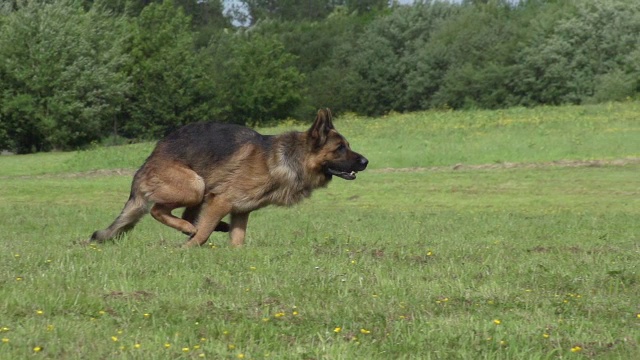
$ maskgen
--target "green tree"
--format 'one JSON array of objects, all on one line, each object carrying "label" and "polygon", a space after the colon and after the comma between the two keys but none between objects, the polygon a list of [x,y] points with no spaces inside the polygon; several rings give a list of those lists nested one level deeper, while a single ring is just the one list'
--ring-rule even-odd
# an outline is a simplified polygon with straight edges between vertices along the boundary
[{"label": "green tree", "polygon": [[124,24],[121,18],[109,17],[98,11],[85,12],[78,2],[63,0],[50,3],[32,0],[20,2],[18,8],[5,16],[2,22],[0,42],[0,123],[0,147],[9,148],[21,153],[54,149],[72,149],[84,146],[100,138],[114,117],[123,101],[123,94],[127,89],[128,83],[119,71],[124,58],[118,39]]},{"label": "green tree", "polygon": [[254,25],[258,20],[267,19],[275,19],[284,21],[299,20],[320,20],[325,18],[332,10],[335,5],[333,1],[329,0],[306,0],[302,1],[298,0],[243,0],[242,2],[249,18],[249,21]]},{"label": "green tree", "polygon": [[274,38],[252,33],[250,30],[233,33],[223,33],[216,41],[212,41],[209,50],[213,60],[212,68],[210,72],[216,85],[217,118],[224,121],[238,123],[260,123],[277,119],[283,119],[289,116],[301,100],[301,86],[303,77],[293,65],[295,57],[285,51],[281,42]]},{"label": "green tree", "polygon": [[137,18],[132,19],[131,32],[126,42],[130,60],[127,66],[127,73],[133,85],[127,96],[127,101],[118,119],[119,131],[127,137],[145,137],[154,138],[161,135],[169,129],[189,123],[208,119],[212,113],[213,106],[213,82],[206,70],[206,58],[194,50],[194,38],[189,17],[185,15],[183,10],[174,6],[172,0],[167,0],[160,4],[151,4],[144,8]]},{"label": "green tree", "polygon": [[[623,98],[632,94],[637,88],[638,75],[636,62],[633,54],[638,51],[640,44],[640,3],[629,0],[585,0],[571,3],[571,8],[565,7],[561,18],[547,28],[539,28],[535,41],[519,53],[518,82],[518,92],[524,104],[540,104],[581,103],[585,101]],[[618,87],[617,91],[611,92],[611,87]]]},{"label": "green tree", "polygon": [[353,99],[352,109],[358,112],[373,115],[378,115],[392,110],[401,111],[420,109],[418,102],[426,91],[412,79],[416,77],[422,80],[430,74],[420,72],[420,64],[425,61],[430,61],[419,54],[443,21],[455,15],[459,5],[439,3],[422,3],[411,7],[405,6],[396,7],[389,15],[378,18],[368,24],[363,34],[355,40],[351,48],[341,47],[347,53],[337,54],[347,61],[350,72],[355,75],[349,78],[353,82],[349,87],[354,92],[348,97]]},{"label": "green tree", "polygon": [[254,26],[251,31],[266,36],[276,37],[285,46],[285,51],[294,55],[292,63],[304,76],[301,95],[302,99],[299,105],[293,113],[296,117],[307,118],[314,115],[319,107],[330,107],[334,113],[350,109],[351,100],[350,95],[356,92],[349,87],[355,82],[351,78],[353,74],[348,65],[352,49],[368,20],[353,13],[349,13],[347,7],[339,7],[323,21],[286,21],[264,20]]}]

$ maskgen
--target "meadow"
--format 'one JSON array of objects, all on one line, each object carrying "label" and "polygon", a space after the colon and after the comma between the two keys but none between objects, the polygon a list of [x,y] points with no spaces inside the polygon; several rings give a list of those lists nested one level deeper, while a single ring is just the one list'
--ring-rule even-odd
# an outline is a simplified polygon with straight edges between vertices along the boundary
[{"label": "meadow", "polygon": [[[85,242],[93,231],[111,223],[128,197],[131,176],[153,148],[152,143],[96,148],[84,151],[0,157],[0,359],[44,358],[57,359],[567,359],[640,359],[640,121],[640,103],[487,111],[427,112],[368,118],[345,115],[335,120],[335,125],[370,162],[370,167],[351,182],[337,179],[300,205],[289,209],[270,207],[251,214],[245,247],[232,249],[225,234],[216,234],[200,249],[181,249],[185,236],[147,217],[123,239],[100,245]],[[305,128],[302,124],[261,129],[265,134]]]}]

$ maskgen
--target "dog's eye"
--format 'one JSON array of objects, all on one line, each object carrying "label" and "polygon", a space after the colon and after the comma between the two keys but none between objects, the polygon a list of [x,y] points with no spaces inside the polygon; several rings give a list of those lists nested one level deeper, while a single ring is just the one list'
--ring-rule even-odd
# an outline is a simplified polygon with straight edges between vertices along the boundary
[{"label": "dog's eye", "polygon": [[336,151],[342,151],[346,149],[346,147],[344,143],[340,143],[336,149]]}]

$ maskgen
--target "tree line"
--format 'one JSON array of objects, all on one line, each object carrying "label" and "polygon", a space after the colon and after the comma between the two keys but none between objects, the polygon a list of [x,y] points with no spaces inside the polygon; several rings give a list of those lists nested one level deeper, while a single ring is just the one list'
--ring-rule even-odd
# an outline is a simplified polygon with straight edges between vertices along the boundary
[{"label": "tree line", "polygon": [[77,149],[109,139],[152,139],[186,123],[208,120],[247,124],[262,124],[288,118],[309,118],[318,107],[329,107],[336,112],[352,112],[368,115],[435,109],[493,108],[602,102],[635,98],[640,90],[640,2],[633,0],[509,0],[417,1],[410,6],[382,0],[240,0],[225,4],[218,0],[3,0],[0,4],[0,148],[22,153],[38,151]]}]

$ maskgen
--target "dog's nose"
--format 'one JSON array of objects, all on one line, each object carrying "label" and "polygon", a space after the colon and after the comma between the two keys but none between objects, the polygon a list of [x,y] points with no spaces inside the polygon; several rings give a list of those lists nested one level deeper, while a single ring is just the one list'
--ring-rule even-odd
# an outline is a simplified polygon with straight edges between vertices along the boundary
[{"label": "dog's nose", "polygon": [[361,165],[363,170],[367,167],[368,163],[368,160],[364,157],[361,156],[359,160],[360,164]]}]

